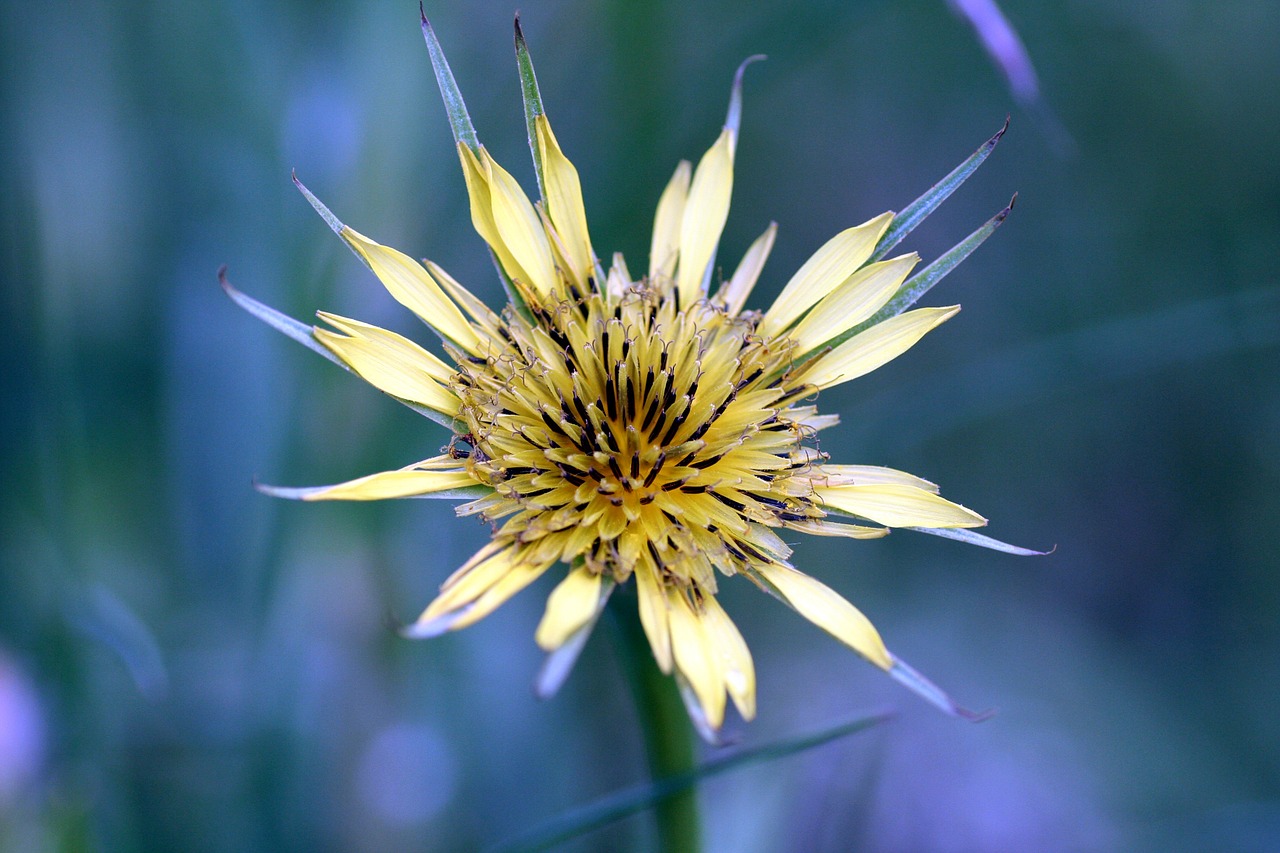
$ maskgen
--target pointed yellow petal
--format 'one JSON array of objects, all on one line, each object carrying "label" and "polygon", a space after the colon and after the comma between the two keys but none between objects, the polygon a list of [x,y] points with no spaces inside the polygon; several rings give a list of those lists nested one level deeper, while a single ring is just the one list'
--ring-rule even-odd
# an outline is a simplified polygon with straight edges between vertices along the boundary
[{"label": "pointed yellow petal", "polygon": [[416,344],[394,333],[373,326],[345,336],[319,328],[313,328],[313,336],[369,383],[387,394],[410,401],[450,416],[456,416],[461,402],[449,389],[430,376],[430,355]]},{"label": "pointed yellow petal", "polygon": [[488,615],[520,591],[539,578],[556,560],[537,563],[521,563],[504,575],[471,604],[450,623],[450,630],[456,630],[468,627]]},{"label": "pointed yellow petal", "polygon": [[469,196],[473,227],[491,248],[508,277],[528,283],[529,277],[519,264],[503,240],[494,219],[489,174],[485,166],[465,144],[459,143],[457,147]]},{"label": "pointed yellow petal", "polygon": [[378,500],[410,497],[461,488],[476,486],[477,482],[467,471],[439,471],[419,470],[412,466],[404,469],[377,473],[332,486],[298,490],[300,499],[308,501],[323,500]]},{"label": "pointed yellow petal", "polygon": [[853,649],[875,665],[888,671],[893,664],[893,659],[872,623],[856,608],[836,592],[820,582],[796,570],[777,564],[759,564],[753,570],[803,616]]},{"label": "pointed yellow petal", "polygon": [[456,305],[450,300],[421,265],[406,255],[369,239],[345,226],[339,234],[368,264],[393,297],[439,333],[473,354],[478,352],[478,337]]},{"label": "pointed yellow petal", "polygon": [[987,523],[985,518],[962,506],[946,500],[930,491],[901,484],[818,486],[815,491],[817,496],[829,507],[891,527],[965,528],[982,526]]},{"label": "pointed yellow petal", "polygon": [[803,375],[804,382],[822,388],[827,388],[869,373],[907,351],[927,333],[958,312],[961,306],[927,308],[910,311],[884,321],[859,334],[822,356],[812,368]]},{"label": "pointed yellow petal", "polygon": [[498,234],[516,262],[526,275],[524,282],[539,293],[548,293],[557,287],[559,281],[552,259],[551,249],[539,218],[528,198],[513,177],[498,165],[482,146],[480,154],[488,177],[493,220]]},{"label": "pointed yellow petal", "polygon": [[440,266],[429,260],[423,260],[424,265],[446,293],[484,329],[494,336],[500,323],[499,316]]},{"label": "pointed yellow petal", "polygon": [[579,177],[576,169],[561,151],[545,115],[538,115],[535,120],[538,144],[544,168],[548,213],[553,224],[563,240],[569,261],[578,280],[584,283],[593,275],[593,257]]},{"label": "pointed yellow petal", "polygon": [[547,652],[558,648],[575,632],[592,619],[600,600],[601,575],[582,566],[571,571],[556,587],[548,598],[544,615],[535,634],[536,643]]},{"label": "pointed yellow petal", "polygon": [[750,720],[755,717],[755,674],[752,660],[748,647],[734,624],[713,595],[703,598],[703,625],[710,646],[718,654],[723,673],[723,678],[729,694],[743,719]]},{"label": "pointed yellow petal", "polygon": [[729,211],[733,180],[733,157],[734,133],[726,128],[715,143],[703,157],[694,173],[680,227],[680,247],[677,284],[682,306],[691,304],[701,296],[703,284],[709,265],[712,261]]},{"label": "pointed yellow petal", "polygon": [[636,565],[634,574],[636,578],[640,619],[660,670],[664,673],[670,674],[673,666],[671,640],[666,599],[660,580],[655,573],[655,569],[645,560],[641,560]]},{"label": "pointed yellow petal", "polygon": [[670,278],[674,273],[680,250],[679,236],[691,178],[691,163],[681,160],[659,201],[656,212],[651,244],[649,276],[652,280],[661,277]]},{"label": "pointed yellow petal", "polygon": [[797,324],[791,335],[797,343],[799,353],[809,352],[873,316],[893,295],[919,259],[915,253],[869,265],[857,271],[836,289],[822,300]]},{"label": "pointed yellow petal", "polygon": [[887,212],[865,223],[842,232],[823,245],[795,274],[766,313],[759,329],[760,335],[779,335],[808,309],[835,289],[860,267],[871,255],[876,244],[891,222],[894,214]]},{"label": "pointed yellow petal", "polygon": [[721,664],[711,647],[703,627],[702,617],[692,609],[682,593],[670,588],[667,593],[672,645],[677,669],[688,682],[698,700],[707,723],[713,731],[723,724],[726,696],[726,687],[721,670]]},{"label": "pointed yellow petal", "polygon": [[392,332],[370,324],[319,310],[317,314],[319,319],[350,336],[385,341],[388,346],[397,346],[404,342],[415,348],[414,357],[420,360],[420,366],[430,377],[443,384],[447,384],[456,376],[458,371],[428,351]]},{"label": "pointed yellow petal", "polygon": [[879,466],[823,464],[817,467],[813,477],[817,484],[827,486],[892,484],[909,486],[935,493],[939,492],[938,485],[919,477],[899,470]]},{"label": "pointed yellow petal", "polygon": [[740,313],[756,283],[775,241],[777,230],[777,223],[771,223],[764,233],[750,246],[730,280],[726,282],[716,296],[716,301],[725,307],[730,316],[735,316]]}]

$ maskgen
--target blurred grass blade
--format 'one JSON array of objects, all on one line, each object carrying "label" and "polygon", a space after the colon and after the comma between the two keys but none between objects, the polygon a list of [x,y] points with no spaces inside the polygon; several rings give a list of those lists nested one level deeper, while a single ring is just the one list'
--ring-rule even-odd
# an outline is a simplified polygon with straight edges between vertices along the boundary
[{"label": "blurred grass blade", "polygon": [[616,792],[556,817],[511,840],[492,848],[492,853],[510,853],[545,850],[588,832],[653,806],[696,785],[703,780],[738,768],[795,755],[847,736],[861,732],[888,721],[894,715],[890,712],[873,713],[810,735],[802,735],[710,760],[693,772],[668,777],[649,784]]},{"label": "blurred grass blade", "polygon": [[873,263],[884,257],[972,175],[991,153],[1009,127],[1009,120],[1007,117],[1004,126],[950,173],[897,215],[888,229],[882,237],[868,262]]},{"label": "blurred grass blade", "polygon": [[906,529],[963,542],[985,548],[1011,554],[1023,556],[1041,556],[1051,554],[1055,548],[1048,551],[1040,551],[1012,545],[982,534],[967,529],[957,528],[933,528],[915,527]]},{"label": "blurred grass blade", "polygon": [[[219,282],[223,289],[234,302],[249,313],[286,336],[302,344],[348,372],[353,372],[350,367],[313,337],[313,327],[286,315],[256,300],[232,286],[226,276],[225,265],[218,270]],[[455,423],[449,417],[407,400],[388,395],[420,414],[453,431]]]},{"label": "blurred grass blade", "polygon": [[420,11],[422,32],[427,45],[432,65],[446,108],[450,125],[456,142],[464,143],[474,152],[478,154],[479,148],[478,138],[461,94],[440,44],[426,16],[424,7],[420,2]]},{"label": "blurred grass blade", "polygon": [[529,144],[532,154],[540,197],[546,201],[546,189],[544,167],[537,140],[535,125],[536,118],[545,114],[532,61],[517,13],[514,18],[515,46]]}]

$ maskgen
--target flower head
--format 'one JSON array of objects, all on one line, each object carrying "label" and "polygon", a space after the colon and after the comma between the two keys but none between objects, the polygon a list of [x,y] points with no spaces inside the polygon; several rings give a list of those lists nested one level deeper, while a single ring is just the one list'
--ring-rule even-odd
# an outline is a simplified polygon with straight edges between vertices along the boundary
[{"label": "flower head", "polygon": [[544,695],[557,688],[616,585],[635,582],[641,621],[659,667],[677,678],[695,724],[708,736],[721,726],[729,699],[745,719],[755,713],[755,675],[748,646],[715,597],[723,579],[743,575],[945,710],[963,714],[944,694],[888,651],[870,620],[834,591],[793,567],[781,530],[866,540],[900,526],[1020,552],[968,530],[986,524],[981,515],[939,496],[936,485],[890,468],[833,463],[813,437],[838,421],[813,404],[820,391],[866,374],[903,353],[960,307],[904,309],[995,229],[1005,212],[913,279],[915,253],[884,259],[890,249],[983,160],[999,135],[899,218],[887,212],[832,237],[795,273],[766,311],[744,310],[775,238],[773,225],[751,246],[731,277],[711,288],[719,238],[728,214],[740,114],[741,67],[735,80],[726,127],[696,166],[681,162],[658,202],[647,273],[636,277],[617,254],[605,271],[593,249],[577,172],[552,133],[517,22],[517,47],[541,200],[535,203],[479,143],[434,34],[424,19],[424,30],[456,138],[475,228],[491,249],[511,303],[493,311],[435,264],[415,261],[346,227],[299,182],[303,194],[397,299],[439,335],[443,359],[395,332],[321,312],[325,327],[307,328],[232,290],[245,307],[451,430],[454,437],[441,456],[330,487],[264,490],[304,500],[439,497],[465,500],[456,511],[494,523],[493,539],[453,574],[406,635],[426,637],[472,625],[557,564],[569,567],[549,598],[535,641],[551,655],[538,684]]}]

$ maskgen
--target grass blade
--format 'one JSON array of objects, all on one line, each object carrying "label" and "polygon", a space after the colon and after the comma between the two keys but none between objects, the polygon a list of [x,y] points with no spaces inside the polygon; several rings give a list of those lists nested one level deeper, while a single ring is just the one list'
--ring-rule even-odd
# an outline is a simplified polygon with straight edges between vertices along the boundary
[{"label": "grass blade", "polygon": [[795,755],[847,736],[861,732],[888,721],[894,715],[890,712],[880,712],[862,717],[812,734],[802,735],[710,760],[692,772],[662,779],[649,784],[619,791],[569,811],[493,848],[491,853],[512,853],[543,850],[651,807],[663,800],[686,790],[703,780],[742,767]]}]

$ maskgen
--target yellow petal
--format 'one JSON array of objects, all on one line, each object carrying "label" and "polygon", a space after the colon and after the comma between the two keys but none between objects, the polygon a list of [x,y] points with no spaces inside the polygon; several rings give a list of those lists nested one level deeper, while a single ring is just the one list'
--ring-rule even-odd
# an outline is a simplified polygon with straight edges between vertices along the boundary
[{"label": "yellow petal", "polygon": [[864,267],[845,280],[838,288],[823,299],[797,324],[791,335],[797,343],[799,353],[805,353],[822,345],[871,317],[887,303],[919,260],[919,256],[914,253]]},{"label": "yellow petal", "polygon": [[713,595],[703,598],[703,625],[710,646],[718,656],[723,673],[723,679],[729,694],[743,719],[750,720],[755,717],[755,674],[752,660],[748,647],[737,629]]},{"label": "yellow petal", "polygon": [[555,561],[551,560],[534,564],[522,563],[504,575],[471,604],[451,622],[450,629],[456,630],[470,626],[492,612],[521,590],[540,577]]},{"label": "yellow petal", "polygon": [[741,312],[746,300],[754,287],[773,246],[777,231],[777,223],[771,223],[764,233],[750,246],[730,280],[725,284],[717,295],[716,301],[723,306],[732,317]]},{"label": "yellow petal", "polygon": [[795,274],[766,313],[759,327],[760,335],[778,335],[787,328],[808,309],[839,286],[870,257],[876,244],[891,222],[894,214],[887,212],[861,225],[845,230],[824,244]]},{"label": "yellow petal", "polygon": [[313,336],[369,383],[384,392],[450,416],[456,416],[461,402],[450,390],[431,377],[429,370],[430,356],[418,345],[394,333],[373,326],[375,332],[364,329],[347,337],[318,327],[313,329]]},{"label": "yellow petal", "polygon": [[651,279],[661,277],[669,278],[673,275],[679,255],[679,236],[691,178],[691,164],[687,161],[680,161],[657,206],[651,244],[649,275]]},{"label": "yellow petal", "polygon": [[671,589],[667,592],[672,644],[676,667],[688,682],[698,700],[707,723],[713,731],[723,724],[726,696],[726,688],[717,654],[713,652],[703,627],[702,616],[694,611],[681,592]]},{"label": "yellow petal", "polygon": [[635,571],[640,619],[660,670],[667,674],[671,673],[673,665],[671,639],[666,600],[661,581],[655,573],[655,569],[644,559],[637,563]]},{"label": "yellow petal", "polygon": [[528,283],[529,277],[517,261],[503,240],[494,219],[489,173],[485,166],[465,144],[459,142],[458,151],[469,196],[473,227],[491,248],[508,277]]},{"label": "yellow petal", "polygon": [[544,615],[536,631],[535,640],[542,649],[550,651],[560,647],[571,635],[592,619],[600,601],[601,575],[582,566],[571,571],[556,587],[548,598]]},{"label": "yellow petal", "polygon": [[477,481],[466,471],[429,471],[411,467],[403,469],[377,473],[335,485],[310,489],[297,490],[301,499],[309,501],[320,500],[377,500],[410,497],[478,485]]},{"label": "yellow petal", "polygon": [[961,306],[926,308],[909,311],[884,321],[855,336],[821,357],[813,367],[803,375],[804,382],[822,388],[827,388],[869,373],[907,351],[927,333],[958,312]]},{"label": "yellow petal", "polygon": [[539,115],[535,120],[536,133],[544,170],[548,213],[565,246],[569,261],[578,280],[584,283],[593,275],[593,257],[579,177],[576,169],[561,151],[545,115]]},{"label": "yellow petal", "polygon": [[440,266],[428,260],[424,260],[424,265],[443,290],[465,311],[470,314],[473,320],[493,336],[497,337],[497,329],[501,322],[499,316]]},{"label": "yellow petal", "polygon": [[822,464],[816,468],[813,478],[818,485],[832,486],[847,485],[866,485],[889,484],[904,485],[926,490],[937,494],[939,490],[937,485],[920,477],[898,470],[879,466]]},{"label": "yellow petal", "polygon": [[680,226],[680,251],[677,278],[677,286],[682,305],[690,305],[701,296],[703,283],[709,265],[713,260],[729,210],[733,180],[733,155],[734,133],[726,127],[722,132],[716,143],[706,152],[694,173]]},{"label": "yellow petal", "polygon": [[473,354],[478,354],[479,339],[456,305],[452,302],[420,264],[397,250],[379,244],[345,226],[339,234],[367,263],[393,297],[439,333]]},{"label": "yellow petal", "polygon": [[480,153],[488,176],[493,219],[499,236],[526,275],[523,281],[538,293],[547,293],[556,288],[559,280],[554,267],[550,246],[537,214],[524,192],[512,176],[493,160],[483,146]]},{"label": "yellow petal", "polygon": [[946,500],[930,491],[901,484],[818,486],[815,491],[818,497],[829,507],[891,527],[978,527],[988,523],[985,518],[962,506]]},{"label": "yellow petal", "polygon": [[815,579],[788,567],[776,564],[758,564],[754,570],[804,617],[846,644],[875,665],[887,671],[893,664],[893,659],[872,623],[856,608],[836,592]]},{"label": "yellow petal", "polygon": [[430,377],[443,384],[448,384],[456,376],[458,371],[428,351],[392,332],[367,323],[320,310],[316,315],[323,321],[349,336],[366,338],[374,340],[384,340],[388,346],[399,346],[403,342],[414,348],[413,357],[420,360],[420,366]]}]

